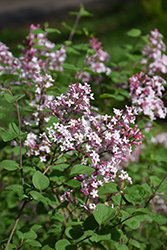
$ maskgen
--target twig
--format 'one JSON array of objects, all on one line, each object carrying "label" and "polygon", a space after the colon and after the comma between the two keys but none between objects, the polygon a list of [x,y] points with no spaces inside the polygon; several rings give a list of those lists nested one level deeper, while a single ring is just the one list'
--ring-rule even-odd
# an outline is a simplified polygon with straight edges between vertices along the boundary
[{"label": "twig", "polygon": [[[49,170],[52,165],[49,165],[45,170],[43,173],[44,176],[45,174],[48,170]],[[61,154],[57,157],[55,161],[56,161],[62,157],[64,153]]]},{"label": "twig", "polygon": [[160,183],[156,188],[155,190],[148,200],[144,207],[145,208],[146,208],[151,200],[152,199],[154,198],[155,194],[164,181],[167,177],[167,176],[166,174]]},{"label": "twig", "polygon": [[[81,17],[80,12],[79,12],[76,18],[74,25],[70,34],[69,37],[68,41],[72,41],[72,39],[75,33],[76,29],[76,28]],[[82,7],[81,6],[81,8],[82,8]]]},{"label": "twig", "polygon": [[12,230],[11,232],[8,240],[6,246],[4,250],[8,250],[7,249],[9,245],[15,230],[18,223],[23,210],[26,205],[29,201],[24,201],[18,215]]}]

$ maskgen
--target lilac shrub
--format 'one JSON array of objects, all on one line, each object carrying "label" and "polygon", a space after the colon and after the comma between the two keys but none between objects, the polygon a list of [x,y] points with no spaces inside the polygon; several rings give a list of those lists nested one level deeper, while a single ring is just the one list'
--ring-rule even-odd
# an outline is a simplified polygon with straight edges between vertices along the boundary
[{"label": "lilac shrub", "polygon": [[[132,184],[131,179],[125,171],[117,169],[117,165],[132,151],[132,146],[136,147],[141,144],[142,135],[137,125],[131,128],[131,124],[135,124],[135,115],[137,115],[136,111],[130,107],[126,107],[126,111],[114,109],[114,116],[94,114],[91,111],[90,101],[93,97],[90,87],[86,82],[83,86],[82,83],[70,85],[70,90],[65,95],[63,94],[54,100],[46,101],[45,106],[51,110],[51,114],[59,121],[48,128],[46,124],[47,133],[43,132],[39,137],[43,139],[40,145],[36,144],[37,138],[32,133],[28,134],[25,144],[29,146],[30,150],[27,155],[39,155],[40,161],[42,162],[46,162],[50,153],[54,151],[55,144],[60,155],[72,151],[77,152],[78,158],[83,166],[86,165],[90,166],[93,170],[91,176],[84,174],[73,178],[81,182],[81,187],[80,191],[90,199],[92,208],[92,202],[98,205],[98,188],[102,186],[105,183],[113,182],[119,185],[121,190],[121,184],[123,180]],[[126,186],[124,183],[124,189]]]},{"label": "lilac shrub", "polygon": [[[94,37],[92,37],[89,41],[89,47],[94,50],[94,53],[88,52],[86,56],[86,58],[84,62],[84,65],[88,67],[89,71],[90,70],[93,74],[94,72],[93,79],[92,79],[91,75],[92,74],[86,71],[81,71],[77,72],[76,77],[76,79],[82,80],[82,82],[89,82],[93,80],[94,83],[99,84],[102,80],[103,78],[101,74],[103,73],[108,76],[110,73],[111,71],[112,70],[103,63],[110,60],[110,57],[108,53],[103,50],[102,43],[98,41],[98,38]],[[100,75],[96,75],[97,72]]]},{"label": "lilac shrub", "polygon": [[155,31],[151,31],[149,35],[148,34],[149,43],[146,44],[142,51],[143,58],[141,62],[143,64],[144,64],[143,70],[148,72],[149,75],[153,75],[158,72],[165,74],[167,73],[167,57],[164,53],[166,50],[166,46],[162,40],[163,36],[158,30],[158,29],[153,30]]},{"label": "lilac shrub", "polygon": [[[6,107],[13,105],[12,110],[5,111],[13,118],[13,122],[7,122],[4,118],[6,113],[0,113],[1,137],[4,142],[9,142],[6,148],[2,143],[1,161],[0,165],[2,178],[2,198],[4,211],[0,218],[7,229],[1,244],[3,249],[28,249],[32,246],[42,250],[59,249],[89,249],[93,247],[97,249],[134,249],[137,245],[137,249],[150,249],[147,242],[143,241],[142,229],[147,221],[161,224],[166,223],[166,219],[154,213],[165,213],[166,175],[162,177],[167,160],[164,155],[166,145],[164,140],[157,136],[153,136],[150,124],[157,119],[165,119],[167,110],[162,99],[165,95],[166,82],[158,73],[166,74],[164,59],[165,46],[161,39],[162,35],[155,29],[149,37],[150,43],[145,46],[142,53],[143,58],[139,72],[129,76],[129,91],[128,95],[132,104],[124,102],[123,109],[116,106],[107,114],[101,111],[101,105],[94,105],[96,92],[92,92],[92,85],[100,85],[107,78],[112,92],[104,94],[102,87],[103,96],[123,101],[116,90],[127,96],[127,92],[111,83],[111,76],[114,70],[111,66],[109,54],[103,50],[102,44],[97,38],[90,36],[86,55],[80,68],[69,63],[64,64],[65,60],[70,61],[69,50],[78,55],[80,51],[75,51],[71,41],[75,32],[75,24],[71,32],[69,41],[58,47],[48,39],[47,33],[58,30],[31,25],[29,34],[21,48],[21,53],[18,58],[14,57],[5,44],[0,43],[0,72],[2,91],[1,99]],[[73,13],[78,21],[81,16],[89,16],[89,12],[82,8],[78,13]],[[141,115],[149,117],[149,129],[145,123],[141,131]],[[158,152],[162,157],[158,157],[155,146],[156,143],[164,143],[164,147]],[[13,213],[19,209],[15,224],[11,227],[13,220]],[[61,85],[65,86],[64,79],[68,79],[68,87],[61,93]],[[154,169],[159,171],[161,179],[154,174]],[[12,215],[8,223],[5,219],[8,214]],[[138,235],[132,233],[139,228]],[[15,193],[11,200],[10,191]],[[37,239],[37,229],[41,230]],[[10,236],[6,241],[6,234]],[[151,138],[147,139],[150,132]],[[166,241],[163,235],[163,243]]]},{"label": "lilac shrub", "polygon": [[163,106],[165,105],[164,104],[162,100],[163,93],[165,90],[166,81],[161,77],[159,76],[153,76],[152,78],[148,76],[142,72],[139,73],[141,74],[136,74],[132,76],[129,80],[130,88],[130,94],[129,94],[132,99],[132,104],[136,107],[138,112],[141,112],[152,120],[154,120],[158,117],[163,119],[165,118],[167,113],[167,108]]}]

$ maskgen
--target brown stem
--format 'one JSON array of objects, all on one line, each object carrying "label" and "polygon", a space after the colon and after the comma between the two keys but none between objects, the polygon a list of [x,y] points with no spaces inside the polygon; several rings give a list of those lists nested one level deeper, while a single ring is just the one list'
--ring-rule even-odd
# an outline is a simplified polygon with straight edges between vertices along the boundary
[{"label": "brown stem", "polygon": [[144,207],[145,209],[147,207],[150,201],[154,198],[155,194],[164,181],[167,177],[167,176],[166,174],[160,183],[156,188],[155,190],[146,203]]},{"label": "brown stem", "polygon": [[8,250],[7,249],[9,245],[15,230],[18,223],[23,210],[26,205],[29,201],[24,201],[18,215],[12,230],[11,232],[8,240],[6,246],[4,250]]},{"label": "brown stem", "polygon": [[[45,174],[48,170],[49,170],[52,165],[49,165],[45,170],[43,173],[44,176]],[[63,153],[59,155],[55,161],[56,161],[62,157],[64,153]]]},{"label": "brown stem", "polygon": [[[80,12],[79,12],[77,16],[72,30],[69,36],[69,37],[68,41],[72,41],[72,39],[75,33],[76,29],[76,28],[81,17]],[[81,6],[81,8],[82,8],[82,7]]]}]

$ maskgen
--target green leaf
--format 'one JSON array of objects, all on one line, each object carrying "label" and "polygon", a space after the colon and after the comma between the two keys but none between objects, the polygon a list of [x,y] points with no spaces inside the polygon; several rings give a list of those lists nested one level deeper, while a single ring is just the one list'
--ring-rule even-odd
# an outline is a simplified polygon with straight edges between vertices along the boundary
[{"label": "green leaf", "polygon": [[140,243],[135,240],[131,239],[130,239],[129,243],[137,248],[142,249],[140,247]]},{"label": "green leaf", "polygon": [[89,49],[88,48],[87,53],[89,57],[95,55],[97,53],[95,49]]},{"label": "green leaf", "polygon": [[31,230],[35,231],[35,232],[39,230],[41,227],[42,229],[42,225],[34,224],[31,228]]},{"label": "green leaf", "polygon": [[140,221],[136,218],[131,218],[129,219],[122,224],[124,224],[128,226],[129,228],[133,229],[137,229],[140,225]]},{"label": "green leaf", "polygon": [[40,29],[42,28],[38,28],[30,31],[32,32],[30,33],[35,34],[42,34],[40,33],[44,34],[45,33],[44,30]]},{"label": "green leaf", "polygon": [[58,241],[57,241],[55,245],[56,250],[66,250],[66,246],[69,246],[70,244],[70,242],[66,239],[62,239]]},{"label": "green leaf", "polygon": [[87,220],[84,220],[84,224],[83,224],[85,232],[87,230],[95,230],[98,226],[98,224],[93,215],[90,215],[90,216],[85,219]]},{"label": "green leaf", "polygon": [[15,123],[13,122],[9,124],[9,132],[13,133],[17,135],[19,135],[19,129]]},{"label": "green leaf", "polygon": [[75,188],[80,187],[81,183],[77,180],[73,179],[71,179],[65,183],[63,183],[70,187]]},{"label": "green leaf", "polygon": [[83,165],[78,164],[74,166],[71,171],[70,176],[70,177],[82,174],[86,174],[90,175],[94,170],[93,168]]},{"label": "green leaf", "polygon": [[14,101],[17,101],[21,99],[26,95],[24,94],[20,94],[15,96],[14,97]]},{"label": "green leaf", "polygon": [[58,213],[54,213],[56,214],[50,216],[50,218],[56,221],[58,221],[63,222],[65,219],[65,217],[61,214],[57,212]]},{"label": "green leaf", "polygon": [[11,250],[16,249],[16,245],[10,243],[7,249],[7,250]]},{"label": "green leaf", "polygon": [[24,234],[24,239],[30,239],[35,240],[37,238],[37,234],[33,231],[31,230],[25,233]]},{"label": "green leaf", "polygon": [[0,113],[0,119],[1,119],[6,116],[4,113]]},{"label": "green leaf", "polygon": [[128,194],[125,194],[125,198],[131,203],[135,205],[136,204],[140,203],[141,202],[144,195],[145,195],[145,191],[143,187],[139,185],[135,185],[133,186],[128,190]]},{"label": "green leaf", "polygon": [[64,22],[62,22],[63,28],[64,26],[67,30],[72,31],[74,29],[72,27],[68,25]]},{"label": "green leaf", "polygon": [[149,213],[147,209],[145,208],[140,208],[136,210],[135,211],[134,216],[136,216],[145,215]]},{"label": "green leaf", "polygon": [[142,188],[143,186],[144,190],[150,194],[152,194],[152,190],[150,186],[146,183],[144,183],[143,185],[142,183]]},{"label": "green leaf", "polygon": [[13,97],[11,94],[7,93],[5,93],[4,96],[7,102],[8,101],[10,103],[12,103],[16,101],[17,101],[25,96],[25,94],[23,94],[17,95]]},{"label": "green leaf", "polygon": [[71,47],[67,47],[66,49],[66,53],[69,54],[80,55],[80,52]]},{"label": "green leaf", "polygon": [[59,165],[55,165],[54,167],[54,164],[51,168],[52,170],[56,169],[55,170],[63,172],[61,171],[63,171],[69,167],[69,164],[61,164]]},{"label": "green leaf", "polygon": [[43,194],[33,190],[33,191],[30,192],[30,194],[34,199],[35,200],[36,200],[43,203],[44,204],[49,205],[53,207],[55,207],[55,198],[53,194],[45,193],[43,193]]},{"label": "green leaf", "polygon": [[48,33],[56,33],[60,34],[61,33],[58,29],[52,28],[47,28],[44,30]]},{"label": "green leaf", "polygon": [[[6,73],[4,73],[0,75],[0,80],[1,78],[2,82],[6,82],[6,80],[11,81],[9,82],[13,81],[17,81],[18,79],[19,73],[18,75]],[[9,92],[9,90],[4,88],[1,88],[2,91],[10,93]]]},{"label": "green leaf", "polygon": [[88,44],[87,43],[85,44],[81,44],[73,45],[73,48],[79,50],[83,51],[87,51],[89,48]]},{"label": "green leaf", "polygon": [[119,101],[124,101],[124,97],[120,95],[116,95],[110,94],[105,93],[105,94],[100,95],[100,98],[113,98]]},{"label": "green leaf", "polygon": [[79,71],[81,69],[72,64],[66,63],[64,63],[63,66],[64,69],[67,69],[75,71]]},{"label": "green leaf", "polygon": [[44,248],[43,246],[41,250],[53,250],[53,248],[48,245],[45,245]]},{"label": "green leaf", "polygon": [[149,44],[150,42],[149,38],[147,37],[149,36],[141,36],[141,38],[145,43]]},{"label": "green leaf", "polygon": [[125,245],[120,245],[119,243],[115,243],[115,248],[118,250],[129,250],[129,248]]},{"label": "green leaf", "polygon": [[69,11],[69,15],[74,16],[76,16],[80,13],[78,12],[71,11],[70,13]]},{"label": "green leaf", "polygon": [[[20,155],[20,148],[18,146],[14,146],[16,147],[12,148],[13,153],[16,155]],[[26,149],[24,148],[22,148],[22,154],[23,156],[26,152]],[[25,167],[24,165],[23,168]]]},{"label": "green leaf", "polygon": [[38,171],[34,173],[32,180],[33,184],[35,187],[36,188],[40,190],[42,190],[46,189],[49,185],[49,179],[39,171]]},{"label": "green leaf", "polygon": [[99,188],[99,194],[103,195],[104,194],[109,194],[113,193],[118,192],[117,188],[117,184],[116,184],[112,182],[108,183],[104,183],[104,185],[103,186]]},{"label": "green leaf", "polygon": [[134,62],[136,62],[141,59],[141,56],[139,55],[127,53],[127,57]]},{"label": "green leaf", "polygon": [[161,227],[159,228],[167,234],[167,227],[163,226],[159,226]]},{"label": "green leaf", "polygon": [[23,186],[18,184],[14,184],[9,186],[8,186],[4,189],[7,190],[11,190],[15,192],[16,191],[18,191],[23,190]]},{"label": "green leaf", "polygon": [[44,198],[42,194],[38,192],[33,190],[33,191],[30,192],[30,195],[34,198],[32,199],[45,203],[43,204],[47,204],[47,202]]},{"label": "green leaf", "polygon": [[41,50],[45,50],[45,46],[44,45],[34,44],[33,47],[34,48]]},{"label": "green leaf", "polygon": [[17,137],[17,135],[10,132],[2,132],[0,135],[2,138],[4,142],[10,141]]},{"label": "green leaf", "polygon": [[42,247],[41,243],[38,241],[32,239],[28,239],[24,242],[27,243],[32,246],[37,247]]},{"label": "green leaf", "polygon": [[150,179],[154,187],[158,186],[160,184],[161,180],[156,176],[150,176]]},{"label": "green leaf", "polygon": [[81,9],[80,11],[80,15],[83,17],[88,17],[86,16],[92,17],[94,15],[84,9]]},{"label": "green leaf", "polygon": [[94,217],[98,223],[100,225],[112,219],[115,215],[115,210],[112,208],[103,204],[97,204],[97,207],[96,205],[97,210],[93,210],[93,213]]},{"label": "green leaf", "polygon": [[127,97],[129,96],[129,92],[127,90],[123,89],[116,89],[117,92]]},{"label": "green leaf", "polygon": [[164,214],[164,216],[159,214],[155,214],[151,212],[148,214],[148,218],[149,217],[156,223],[161,224],[159,225],[166,224],[167,220],[166,216]]},{"label": "green leaf", "polygon": [[[63,42],[65,46],[71,46],[72,45],[72,41],[67,40]],[[67,51],[67,50],[66,49],[66,51]]]},{"label": "green leaf", "polygon": [[10,160],[3,160],[0,164],[0,168],[7,169],[5,170],[12,171],[18,169],[19,164],[17,162]]},{"label": "green leaf", "polygon": [[81,226],[79,225],[75,225],[77,226],[70,226],[66,228],[65,233],[68,238],[74,239],[74,240],[79,238],[84,234]]},{"label": "green leaf", "polygon": [[12,94],[6,93],[5,92],[4,96],[7,102],[11,103],[15,101],[14,98],[10,95]]},{"label": "green leaf", "polygon": [[151,157],[151,160],[158,162],[166,162],[167,164],[167,155],[166,154],[162,154],[163,150],[162,153],[160,150],[159,154],[151,154],[150,159]]},{"label": "green leaf", "polygon": [[141,34],[141,30],[137,29],[132,29],[126,33],[128,34],[126,35],[133,37],[139,37]]},{"label": "green leaf", "polygon": [[91,241],[98,242],[102,240],[110,240],[111,239],[111,235],[110,231],[106,228],[102,228],[99,232],[93,235],[90,239]]}]

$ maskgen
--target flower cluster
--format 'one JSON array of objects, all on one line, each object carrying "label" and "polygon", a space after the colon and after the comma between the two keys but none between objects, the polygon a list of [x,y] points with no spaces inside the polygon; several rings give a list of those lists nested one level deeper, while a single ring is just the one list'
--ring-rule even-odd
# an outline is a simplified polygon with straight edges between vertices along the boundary
[{"label": "flower cluster", "polygon": [[58,51],[55,44],[48,40],[47,36],[47,32],[40,29],[40,25],[34,26],[33,23],[30,27],[30,31],[29,35],[25,41],[23,41],[24,45],[24,49],[22,49],[22,54],[17,58],[14,57],[11,52],[8,51],[8,47],[1,42],[0,43],[0,75],[4,73],[7,74],[15,74],[19,76],[19,82],[16,84],[25,83],[31,86],[35,80],[34,75],[39,71],[48,72],[48,70],[52,71],[56,71],[63,72],[63,64],[66,58],[66,50],[63,45]]},{"label": "flower cluster", "polygon": [[162,213],[167,214],[167,201],[165,200],[164,199],[164,193],[162,192],[163,193],[159,193],[155,196],[154,196],[153,200],[150,201],[152,202],[150,202],[152,206],[154,212],[160,214],[158,213]]},{"label": "flower cluster", "polygon": [[77,151],[78,158],[83,166],[86,165],[94,169],[91,175],[84,174],[74,177],[81,182],[81,192],[89,198],[92,203],[97,203],[99,198],[98,189],[100,187],[105,183],[114,182],[121,186],[122,181],[125,180],[131,183],[131,179],[125,171],[119,172],[117,165],[126,157],[127,153],[132,151],[132,145],[136,146],[140,145],[142,136],[137,125],[132,126],[135,122],[136,110],[126,106],[126,111],[115,109],[113,110],[115,115],[112,117],[108,115],[100,115],[93,112],[91,110],[90,102],[93,98],[90,87],[87,83],[83,85],[79,83],[70,85],[68,92],[59,96],[54,100],[46,102],[45,106],[50,109],[51,113],[57,120],[53,125],[47,128],[47,133],[43,132],[40,136],[42,143],[37,147],[37,137],[36,139],[32,133],[28,135],[25,143],[30,149],[28,153],[30,155],[35,155],[39,154],[41,161],[46,161],[49,153],[54,151],[56,147],[59,154]]},{"label": "flower cluster", "polygon": [[141,63],[145,65],[145,67],[143,68],[146,72],[148,69],[148,74],[151,75],[152,75],[156,72],[160,72],[164,74],[166,74],[167,72],[167,57],[163,52],[167,51],[166,50],[166,47],[163,41],[162,40],[163,36],[159,33],[158,29],[154,29],[156,30],[150,32],[150,35],[148,35],[149,41],[151,43],[147,43],[144,48],[143,47],[142,53],[144,57],[141,62]]},{"label": "flower cluster", "polygon": [[10,51],[9,51],[7,46],[4,43],[0,42],[0,75],[4,74],[2,73],[9,74],[16,74],[16,69],[20,68],[20,63],[18,59],[14,57]]},{"label": "flower cluster", "polygon": [[163,85],[166,85],[166,82],[162,77],[158,76],[153,76],[152,78],[148,77],[150,76],[144,75],[141,71],[140,74],[136,74],[132,76],[129,80],[130,86],[130,96],[132,99],[132,104],[137,108],[138,112],[143,112],[144,114],[149,116],[151,120],[155,120],[157,117],[165,119],[167,112],[167,108],[163,106],[165,105],[161,99],[163,97],[162,93],[165,89]]},{"label": "flower cluster", "polygon": [[37,126],[41,125],[45,126],[44,120],[45,121],[47,122],[49,120],[49,116],[48,112],[45,112],[46,106],[45,108],[45,103],[54,99],[54,96],[52,95],[48,95],[47,93],[47,89],[53,86],[52,82],[54,82],[54,81],[50,74],[49,76],[48,74],[42,75],[43,74],[39,71],[38,71],[32,76],[34,77],[35,85],[35,96],[33,100],[29,103],[30,106],[35,108],[35,110],[31,117],[27,116],[24,119],[24,124],[27,125],[32,126],[32,124],[35,124]]},{"label": "flower cluster", "polygon": [[165,148],[167,148],[167,133],[163,132],[165,133],[161,133],[157,135],[156,136],[151,138],[151,142],[154,144],[159,144],[164,145]]},{"label": "flower cluster", "polygon": [[[90,48],[95,50],[95,54],[91,55],[87,54],[86,57],[85,62],[84,62],[86,66],[88,66],[90,70],[96,73],[103,73],[107,75],[109,75],[111,71],[111,69],[110,68],[105,66],[104,62],[108,61],[110,58],[109,54],[107,52],[103,51],[102,43],[98,41],[98,38],[92,37],[94,38],[90,39],[89,44]],[[76,78],[81,80],[84,82],[90,82],[91,80],[91,74],[88,72],[81,71],[77,73]],[[96,76],[94,80],[97,82],[98,82],[102,79],[101,78],[100,76]]]},{"label": "flower cluster", "polygon": [[60,50],[55,49],[55,44],[48,40],[47,36],[47,32],[44,32],[41,28],[40,30],[40,25],[34,26],[33,23],[30,27],[30,31],[29,35],[24,43],[24,49],[22,50],[22,54],[19,58],[22,64],[21,71],[21,78],[32,79],[34,74],[39,68],[45,72],[49,70],[53,70],[62,72],[64,70],[63,69],[62,65],[66,58],[66,51],[64,46],[61,47]]}]

